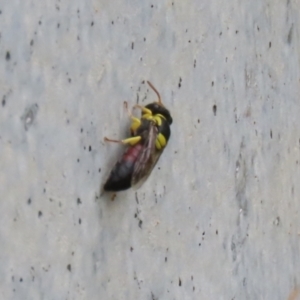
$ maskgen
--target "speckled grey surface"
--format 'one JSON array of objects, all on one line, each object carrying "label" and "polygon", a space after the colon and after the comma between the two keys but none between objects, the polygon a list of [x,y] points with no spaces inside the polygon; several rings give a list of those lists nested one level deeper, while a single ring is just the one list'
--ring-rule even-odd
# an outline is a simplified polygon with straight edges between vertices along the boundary
[{"label": "speckled grey surface", "polygon": [[[166,1],[37,1],[1,1],[0,6],[0,196],[0,299],[209,299],[290,299],[297,299],[300,276],[299,242],[300,226],[299,209],[300,181],[299,28],[299,1],[244,1],[240,0]],[[109,195],[100,196],[99,190],[111,167],[122,150],[122,146],[103,143],[103,137],[121,138],[126,136],[129,121],[122,104],[126,99],[131,107],[137,102],[145,104],[156,99],[155,94],[144,84],[143,80],[150,80],[160,92],[166,106],[171,110],[174,121],[171,140],[152,175],[140,190],[120,193],[112,203]]]}]

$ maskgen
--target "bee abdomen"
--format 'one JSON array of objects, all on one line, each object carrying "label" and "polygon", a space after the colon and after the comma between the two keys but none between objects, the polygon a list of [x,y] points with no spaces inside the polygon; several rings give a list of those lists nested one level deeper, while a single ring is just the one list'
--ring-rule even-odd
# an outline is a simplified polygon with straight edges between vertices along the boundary
[{"label": "bee abdomen", "polygon": [[131,181],[135,163],[137,157],[142,149],[142,145],[138,144],[128,148],[123,155],[120,161],[118,161],[112,170],[109,177],[104,186],[104,191],[112,191],[116,192],[128,189],[131,187]]}]

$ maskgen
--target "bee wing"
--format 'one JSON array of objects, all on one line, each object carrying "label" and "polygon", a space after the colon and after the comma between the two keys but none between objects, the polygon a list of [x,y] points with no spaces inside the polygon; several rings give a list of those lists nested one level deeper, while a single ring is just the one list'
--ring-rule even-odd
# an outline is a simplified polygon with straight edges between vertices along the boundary
[{"label": "bee wing", "polygon": [[131,184],[136,189],[140,187],[146,180],[149,176],[152,170],[156,164],[162,152],[155,149],[155,143],[157,135],[157,128],[151,121],[148,131],[148,135],[143,146],[144,148],[138,157],[134,166],[133,174]]}]

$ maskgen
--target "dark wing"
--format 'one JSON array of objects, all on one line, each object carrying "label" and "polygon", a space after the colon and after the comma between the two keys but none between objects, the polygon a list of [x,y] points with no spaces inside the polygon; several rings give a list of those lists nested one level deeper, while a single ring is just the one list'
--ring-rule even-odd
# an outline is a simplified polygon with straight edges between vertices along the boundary
[{"label": "dark wing", "polygon": [[156,164],[162,152],[155,148],[155,143],[157,135],[158,130],[154,123],[150,122],[149,127],[143,134],[145,139],[145,141],[143,145],[143,149],[137,159],[135,163],[132,177],[131,186],[136,189],[140,187],[146,180],[150,174],[152,170]]}]

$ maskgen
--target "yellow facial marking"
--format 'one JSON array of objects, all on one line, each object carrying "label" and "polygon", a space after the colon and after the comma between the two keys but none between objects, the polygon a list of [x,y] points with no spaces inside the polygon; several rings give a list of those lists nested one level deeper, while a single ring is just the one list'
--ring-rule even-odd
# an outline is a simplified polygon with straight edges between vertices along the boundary
[{"label": "yellow facial marking", "polygon": [[143,114],[142,118],[149,120],[152,120],[153,118],[153,117],[152,113],[148,114],[148,113],[144,114]]},{"label": "yellow facial marking", "polygon": [[154,115],[157,116],[165,120],[167,119],[163,116],[164,115],[159,114]]},{"label": "yellow facial marking", "polygon": [[162,122],[161,117],[159,115],[155,115],[153,118],[156,124],[156,125],[161,126]]},{"label": "yellow facial marking", "polygon": [[156,125],[161,126],[162,124],[162,119],[166,119],[162,116],[163,115],[157,114],[153,116],[152,114],[145,114],[141,117],[145,119],[154,121]]},{"label": "yellow facial marking", "polygon": [[143,115],[145,114],[152,115],[152,111],[150,109],[143,107],[141,107]]}]

